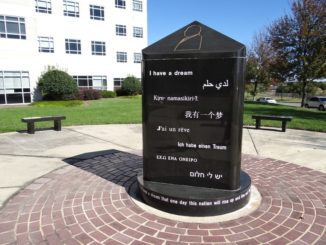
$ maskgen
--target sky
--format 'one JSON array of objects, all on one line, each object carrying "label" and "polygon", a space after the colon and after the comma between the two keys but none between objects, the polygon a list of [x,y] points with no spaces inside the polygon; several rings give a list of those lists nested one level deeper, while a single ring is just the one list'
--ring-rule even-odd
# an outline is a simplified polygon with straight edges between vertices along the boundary
[{"label": "sky", "polygon": [[179,29],[196,20],[244,44],[249,48],[255,34],[261,31],[277,19],[287,14],[291,13],[291,0],[148,0],[148,43],[149,45],[155,42]]}]

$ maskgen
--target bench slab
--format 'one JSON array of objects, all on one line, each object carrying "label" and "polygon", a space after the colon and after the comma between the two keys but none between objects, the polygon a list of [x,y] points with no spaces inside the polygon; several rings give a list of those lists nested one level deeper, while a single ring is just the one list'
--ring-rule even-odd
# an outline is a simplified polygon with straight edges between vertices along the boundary
[{"label": "bench slab", "polygon": [[54,130],[59,131],[61,131],[61,120],[67,119],[66,118],[65,116],[45,116],[43,117],[34,117],[22,118],[21,121],[27,123],[27,132],[30,134],[34,134],[35,132],[35,122],[52,121],[54,121]]},{"label": "bench slab", "polygon": [[273,120],[282,121],[282,132],[285,132],[286,130],[286,123],[292,120],[292,117],[290,116],[286,116],[268,115],[252,115],[252,119],[255,119],[256,121],[256,129],[259,129],[261,125],[261,120]]},{"label": "bench slab", "polygon": [[64,116],[44,116],[42,117],[32,117],[22,118],[22,122],[35,122],[46,121],[59,120],[63,120],[67,118]]}]

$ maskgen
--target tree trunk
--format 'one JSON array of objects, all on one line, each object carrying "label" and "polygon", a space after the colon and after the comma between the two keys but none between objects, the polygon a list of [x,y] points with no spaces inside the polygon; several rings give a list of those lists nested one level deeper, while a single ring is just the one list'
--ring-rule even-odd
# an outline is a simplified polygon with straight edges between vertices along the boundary
[{"label": "tree trunk", "polygon": [[256,78],[254,85],[253,98],[253,102],[255,99],[255,97],[257,93],[257,89],[258,83]]},{"label": "tree trunk", "polygon": [[306,90],[307,82],[308,81],[304,80],[302,86],[301,95],[302,93],[301,107],[304,107],[305,97],[306,99]]}]

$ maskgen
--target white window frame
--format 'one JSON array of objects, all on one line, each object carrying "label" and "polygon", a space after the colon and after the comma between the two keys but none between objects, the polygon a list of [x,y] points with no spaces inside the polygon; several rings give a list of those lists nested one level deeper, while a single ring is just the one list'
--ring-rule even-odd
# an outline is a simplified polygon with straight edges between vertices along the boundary
[{"label": "white window frame", "polygon": [[[90,18],[96,20],[100,20],[104,21],[105,16],[104,13],[104,7],[102,6],[94,5],[90,5]],[[99,15],[95,14],[98,10],[99,11]]]},{"label": "white window frame", "polygon": [[[0,38],[17,39],[26,39],[26,33],[25,18],[21,17],[12,16],[8,16],[0,15]],[[11,27],[14,23],[15,27],[16,30],[13,32],[8,31],[8,26],[11,25]]]},{"label": "white window frame", "polygon": [[75,17],[79,17],[80,13],[79,3],[78,1],[70,0],[63,0],[63,6],[64,16]]},{"label": "white window frame", "polygon": [[[101,75],[97,75],[93,76],[89,75],[74,75],[73,78],[76,82],[78,87],[81,88],[90,88],[100,90],[107,90],[107,76]],[[86,81],[86,85],[80,85],[80,82],[81,80]],[[98,82],[101,84],[98,86],[96,86],[95,83]]]},{"label": "white window frame", "polygon": [[115,88],[120,88],[122,86],[122,82],[123,82],[125,78],[115,78],[114,77],[113,82]]},{"label": "white window frame", "polygon": [[127,36],[127,30],[126,25],[124,25],[116,24],[116,36]]},{"label": "white window frame", "polygon": [[124,0],[115,0],[115,8],[126,9],[126,1]]},{"label": "white window frame", "polygon": [[38,38],[39,48],[38,46],[38,51],[42,53],[54,53],[54,41],[53,37],[49,37],[39,36]]},{"label": "white window frame", "polygon": [[133,27],[133,37],[138,38],[143,38],[143,28],[141,27]]},{"label": "white window frame", "polygon": [[[92,55],[94,55],[105,56],[106,54],[106,43],[102,41],[91,41],[92,51]],[[100,51],[98,49],[99,47]]]},{"label": "white window frame", "polygon": [[[75,39],[65,39],[65,43],[66,53],[69,54],[81,54],[81,40]],[[73,45],[76,45],[76,49],[72,49]]]},{"label": "white window frame", "polygon": [[[2,81],[0,84],[0,96],[3,96],[4,100],[4,103],[0,103],[1,104],[11,104],[30,103],[32,98],[31,97],[31,90],[29,72],[27,71],[0,71],[0,81]],[[11,96],[16,96],[21,97],[21,102],[16,102],[8,103],[8,97]],[[12,86],[8,85],[8,84],[12,83]],[[27,99],[29,101],[26,101],[26,97]]]},{"label": "white window frame", "polygon": [[120,63],[127,63],[128,59],[127,58],[127,52],[119,51],[118,50],[116,54],[117,60],[117,62]]},{"label": "white window frame", "polygon": [[142,59],[142,54],[137,52],[134,52],[134,63],[141,63]]},{"label": "white window frame", "polygon": [[142,12],[143,10],[143,2],[140,0],[133,0],[133,10],[135,11]]},{"label": "white window frame", "polygon": [[52,5],[51,0],[35,0],[35,11],[41,13],[53,14],[52,13]]}]

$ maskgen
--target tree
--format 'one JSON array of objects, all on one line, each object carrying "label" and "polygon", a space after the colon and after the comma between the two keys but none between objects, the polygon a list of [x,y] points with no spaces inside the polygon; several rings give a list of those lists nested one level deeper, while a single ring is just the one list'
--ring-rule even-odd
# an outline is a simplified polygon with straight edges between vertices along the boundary
[{"label": "tree", "polygon": [[298,81],[302,83],[301,90],[301,105],[303,108],[308,84],[315,79],[320,78],[326,75],[326,34],[325,30],[326,22],[326,0],[295,0],[292,5],[292,14],[284,16],[273,23],[268,30],[269,34],[269,42],[273,52],[272,69],[274,74],[281,74],[281,77],[296,77]]},{"label": "tree", "polygon": [[259,90],[259,84],[262,84],[265,88],[270,82],[269,69],[270,55],[271,54],[269,44],[266,39],[267,35],[263,32],[258,33],[254,36],[254,40],[252,46],[249,51],[246,69],[246,79],[247,83],[254,83],[253,86],[249,85],[245,87],[250,88],[250,93],[254,99],[257,94]]},{"label": "tree", "polygon": [[141,94],[141,83],[139,79],[134,76],[128,76],[123,80],[121,90],[127,95],[134,95]]},{"label": "tree", "polygon": [[77,85],[73,78],[67,73],[63,71],[59,70],[55,68],[50,68],[43,74],[42,74],[40,78],[38,83],[38,87],[40,90],[43,96],[44,96],[48,99],[57,100],[74,99],[78,89],[77,90]]}]

